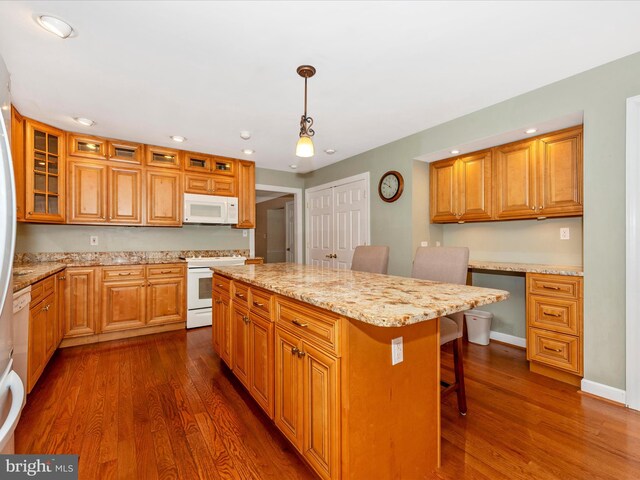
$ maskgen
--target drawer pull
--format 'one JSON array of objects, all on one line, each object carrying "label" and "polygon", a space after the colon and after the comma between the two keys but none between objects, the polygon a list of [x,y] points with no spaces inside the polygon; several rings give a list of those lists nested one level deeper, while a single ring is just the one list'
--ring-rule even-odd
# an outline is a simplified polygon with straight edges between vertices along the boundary
[{"label": "drawer pull", "polygon": [[215,285],[218,287],[222,288],[225,286],[223,284],[219,284],[219,283]]},{"label": "drawer pull", "polygon": [[172,270],[165,270],[161,271],[161,274],[165,274],[172,273]]},{"label": "drawer pull", "polygon": [[545,316],[556,317],[558,318],[562,316],[561,314],[546,312],[548,311],[543,311],[543,315]]},{"label": "drawer pull", "polygon": [[51,304],[47,304],[49,305],[44,306],[41,311],[49,311],[49,310],[51,306]]},{"label": "drawer pull", "polygon": [[254,306],[259,307],[263,307],[264,305],[265,304],[255,301],[253,303]]},{"label": "drawer pull", "polygon": [[237,298],[244,299],[245,297],[245,295],[240,293],[236,293],[235,295]]},{"label": "drawer pull", "polygon": [[561,290],[561,288],[557,286],[542,285],[544,289],[557,290]]},{"label": "drawer pull", "polygon": [[59,279],[60,281],[64,281],[66,278],[66,276],[60,276]]},{"label": "drawer pull", "polygon": [[299,327],[304,328],[308,327],[308,325],[307,323],[303,323],[296,319],[293,319],[292,322],[295,325]]},{"label": "drawer pull", "polygon": [[556,352],[558,353],[562,352],[562,349],[556,349],[549,347],[545,345],[546,346],[543,346],[544,349],[550,351]]},{"label": "drawer pull", "polygon": [[122,276],[127,276],[131,275],[131,272],[121,272],[117,275]]},{"label": "drawer pull", "polygon": [[220,304],[223,302],[220,300],[216,300],[215,302],[216,304]]}]

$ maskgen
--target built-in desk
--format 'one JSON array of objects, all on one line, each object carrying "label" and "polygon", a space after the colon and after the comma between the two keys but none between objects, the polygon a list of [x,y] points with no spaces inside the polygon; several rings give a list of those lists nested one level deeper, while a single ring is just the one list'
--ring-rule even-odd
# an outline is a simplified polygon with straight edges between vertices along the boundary
[{"label": "built-in desk", "polygon": [[530,273],[576,276],[583,276],[583,267],[579,266],[554,265],[546,264],[515,263],[509,262],[495,262],[491,261],[469,260],[469,270],[479,270],[507,272]]}]

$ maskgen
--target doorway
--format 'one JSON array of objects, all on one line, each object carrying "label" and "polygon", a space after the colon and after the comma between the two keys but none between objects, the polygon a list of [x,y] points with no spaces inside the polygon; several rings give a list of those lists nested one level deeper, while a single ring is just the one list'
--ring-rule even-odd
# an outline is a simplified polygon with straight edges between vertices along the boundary
[{"label": "doorway", "polygon": [[256,184],[256,228],[250,231],[250,248],[251,256],[263,257],[265,263],[273,263],[284,262],[303,263],[302,234],[302,189],[296,188]]}]

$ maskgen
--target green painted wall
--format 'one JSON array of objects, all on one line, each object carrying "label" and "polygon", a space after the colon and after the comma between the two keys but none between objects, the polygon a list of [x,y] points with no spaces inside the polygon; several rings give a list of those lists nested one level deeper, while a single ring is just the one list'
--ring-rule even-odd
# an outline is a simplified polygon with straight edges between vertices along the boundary
[{"label": "green painted wall", "polygon": [[[421,155],[563,116],[580,111],[584,112],[584,192],[583,251],[585,275],[585,378],[624,390],[625,384],[625,120],[626,98],[640,94],[640,54],[635,54],[440,125],[358,155],[305,176],[305,186],[309,187],[366,171],[371,171],[372,194],[376,190],[378,180],[384,171],[395,168],[408,179],[413,171],[413,159]],[[372,195],[371,212],[372,243],[391,245],[390,273],[409,275],[415,240],[412,205],[414,184],[409,180],[405,186],[405,194],[397,203],[386,205]],[[492,223],[496,228],[489,236],[498,237],[502,224]],[[429,228],[429,235],[435,239],[439,232],[438,228]],[[526,228],[516,241],[526,240]]]},{"label": "green painted wall", "polygon": [[304,188],[305,184],[304,178],[302,175],[293,173],[261,168],[256,168],[256,184],[280,186],[295,188]]}]

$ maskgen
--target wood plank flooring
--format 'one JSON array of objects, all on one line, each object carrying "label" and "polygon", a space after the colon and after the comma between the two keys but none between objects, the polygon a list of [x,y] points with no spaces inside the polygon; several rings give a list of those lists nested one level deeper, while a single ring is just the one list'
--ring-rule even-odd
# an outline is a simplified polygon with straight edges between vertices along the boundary
[{"label": "wood plank flooring", "polygon": [[[310,479],[315,477],[227,369],[222,367],[210,344],[210,329],[178,331],[57,351],[29,398],[16,433],[17,453],[80,453],[80,479]],[[464,418],[457,413],[455,396],[449,396],[442,407],[442,469],[425,474],[425,478],[447,479],[640,479],[640,414],[578,393],[577,389],[529,372],[523,351],[496,343],[486,347],[465,345],[465,368],[469,414]],[[452,367],[451,354],[443,353],[444,369]]]}]

